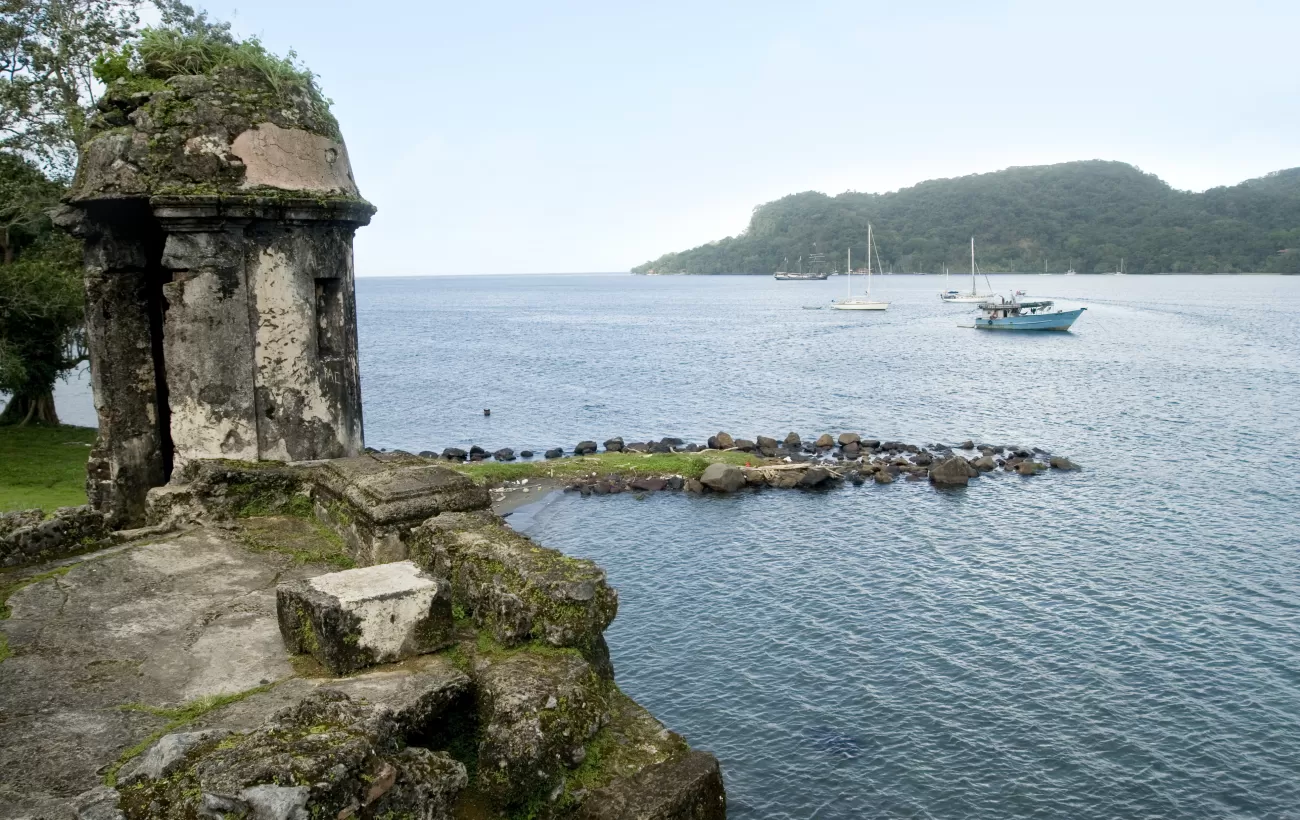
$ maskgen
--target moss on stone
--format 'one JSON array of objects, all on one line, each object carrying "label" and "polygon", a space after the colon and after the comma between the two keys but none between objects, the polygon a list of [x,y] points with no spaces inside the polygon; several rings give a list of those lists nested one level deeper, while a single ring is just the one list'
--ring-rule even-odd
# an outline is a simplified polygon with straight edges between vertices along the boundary
[{"label": "moss on stone", "polygon": [[280,681],[236,693],[210,696],[193,701],[176,708],[158,707],[137,703],[122,704],[119,708],[126,711],[144,712],[167,720],[166,724],[123,752],[107,770],[103,781],[105,785],[112,787],[116,785],[117,775],[126,764],[147,750],[162,737],[175,731],[212,712],[251,696],[272,690]]},{"label": "moss on stone", "polygon": [[0,620],[8,619],[12,613],[7,604],[8,599],[14,594],[25,587],[48,580],[66,575],[76,565],[73,564],[22,578],[0,587]]}]

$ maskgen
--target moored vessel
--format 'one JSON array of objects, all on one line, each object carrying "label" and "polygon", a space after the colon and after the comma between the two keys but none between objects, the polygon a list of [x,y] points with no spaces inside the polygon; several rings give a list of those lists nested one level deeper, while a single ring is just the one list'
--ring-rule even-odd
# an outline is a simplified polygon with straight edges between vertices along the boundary
[{"label": "moored vessel", "polygon": [[975,317],[973,324],[963,326],[983,329],[1068,331],[1086,308],[1080,308],[1067,311],[1054,309],[1054,302],[1050,300],[1019,301],[1013,296],[1011,300],[986,301],[978,307],[982,315]]},{"label": "moored vessel", "polygon": [[[890,302],[871,300],[871,280],[872,272],[871,259],[875,247],[871,224],[868,222],[867,265],[867,283],[865,295],[861,297],[853,297],[852,292],[852,280],[851,247],[847,254],[847,295],[845,299],[832,301],[831,308],[839,310],[861,310],[882,311],[888,309]],[[878,252],[875,252],[878,260]]]},{"label": "moored vessel", "polygon": [[954,290],[947,290],[939,295],[941,300],[947,303],[982,303],[994,297],[990,287],[990,292],[982,294],[977,291],[977,267],[975,259],[974,238],[971,237],[970,243],[972,284],[970,293],[964,293]]}]

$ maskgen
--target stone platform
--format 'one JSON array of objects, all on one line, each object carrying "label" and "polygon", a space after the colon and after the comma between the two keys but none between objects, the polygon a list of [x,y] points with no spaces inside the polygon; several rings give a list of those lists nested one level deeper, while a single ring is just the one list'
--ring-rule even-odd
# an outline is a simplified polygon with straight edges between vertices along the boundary
[{"label": "stone platform", "polygon": [[[286,653],[277,622],[275,588],[280,583],[305,582],[353,563],[347,547],[313,516],[241,517],[82,556],[71,563],[0,575],[11,615],[0,627],[12,654],[0,664],[0,818],[128,817],[190,817],[193,799],[229,800],[232,812],[300,797],[337,814],[349,805],[317,793],[266,791],[260,779],[268,770],[239,763],[250,756],[286,753],[309,769],[325,742],[375,749],[370,770],[348,771],[358,785],[356,818],[423,800],[431,817],[507,817],[530,805],[538,817],[715,818],[726,816],[721,777],[714,757],[695,751],[619,691],[607,671],[577,648],[530,643],[505,646],[492,637],[494,613],[470,612],[454,620],[451,648],[339,678],[309,657]],[[510,561],[514,542],[491,547],[499,520],[484,534],[468,538],[459,522],[439,556],[452,558],[468,544]]]}]

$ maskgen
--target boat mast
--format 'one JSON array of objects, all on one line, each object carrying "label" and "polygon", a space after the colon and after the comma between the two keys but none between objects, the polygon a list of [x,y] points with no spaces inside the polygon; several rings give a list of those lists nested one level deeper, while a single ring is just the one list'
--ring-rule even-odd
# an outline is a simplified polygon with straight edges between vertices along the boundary
[{"label": "boat mast", "polygon": [[972,235],[970,242],[971,260],[972,290],[970,295],[974,296],[977,295],[977,288],[975,262],[974,240]]},{"label": "boat mast", "polygon": [[866,295],[868,299],[870,298],[871,276],[872,274],[871,259],[872,252],[874,248],[874,242],[872,234],[872,228],[871,223],[868,223],[868,259],[867,282]]},{"label": "boat mast", "polygon": [[846,290],[846,296],[851,299],[851,275],[852,271],[851,258],[851,245],[847,251],[846,276],[847,281]]}]

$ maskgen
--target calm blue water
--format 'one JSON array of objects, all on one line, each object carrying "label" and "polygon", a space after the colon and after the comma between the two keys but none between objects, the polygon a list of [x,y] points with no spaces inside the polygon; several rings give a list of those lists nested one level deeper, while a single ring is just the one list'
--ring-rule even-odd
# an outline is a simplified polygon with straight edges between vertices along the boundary
[{"label": "calm blue water", "polygon": [[919,443],[966,439],[1042,446],[1080,461],[1087,471],[1029,479],[997,474],[948,493],[910,482],[812,494],[778,492],[730,497],[552,497],[529,518],[528,532],[544,544],[599,560],[621,592],[621,613],[608,634],[621,686],[664,721],[722,759],[734,818],[942,817],[1300,817],[1300,277],[995,277],[995,283],[1088,306],[1074,334],[1000,335],[955,327],[964,309],[938,303],[936,277],[881,277],[876,289],[895,303],[883,316],[802,310],[841,294],[844,282],[779,283],[767,278],[663,278],[575,276],[361,280],[358,295],[368,444],[417,450],[455,445],[569,448],[581,438],[680,436],[698,441],[721,429],[743,435],[853,431]]}]

